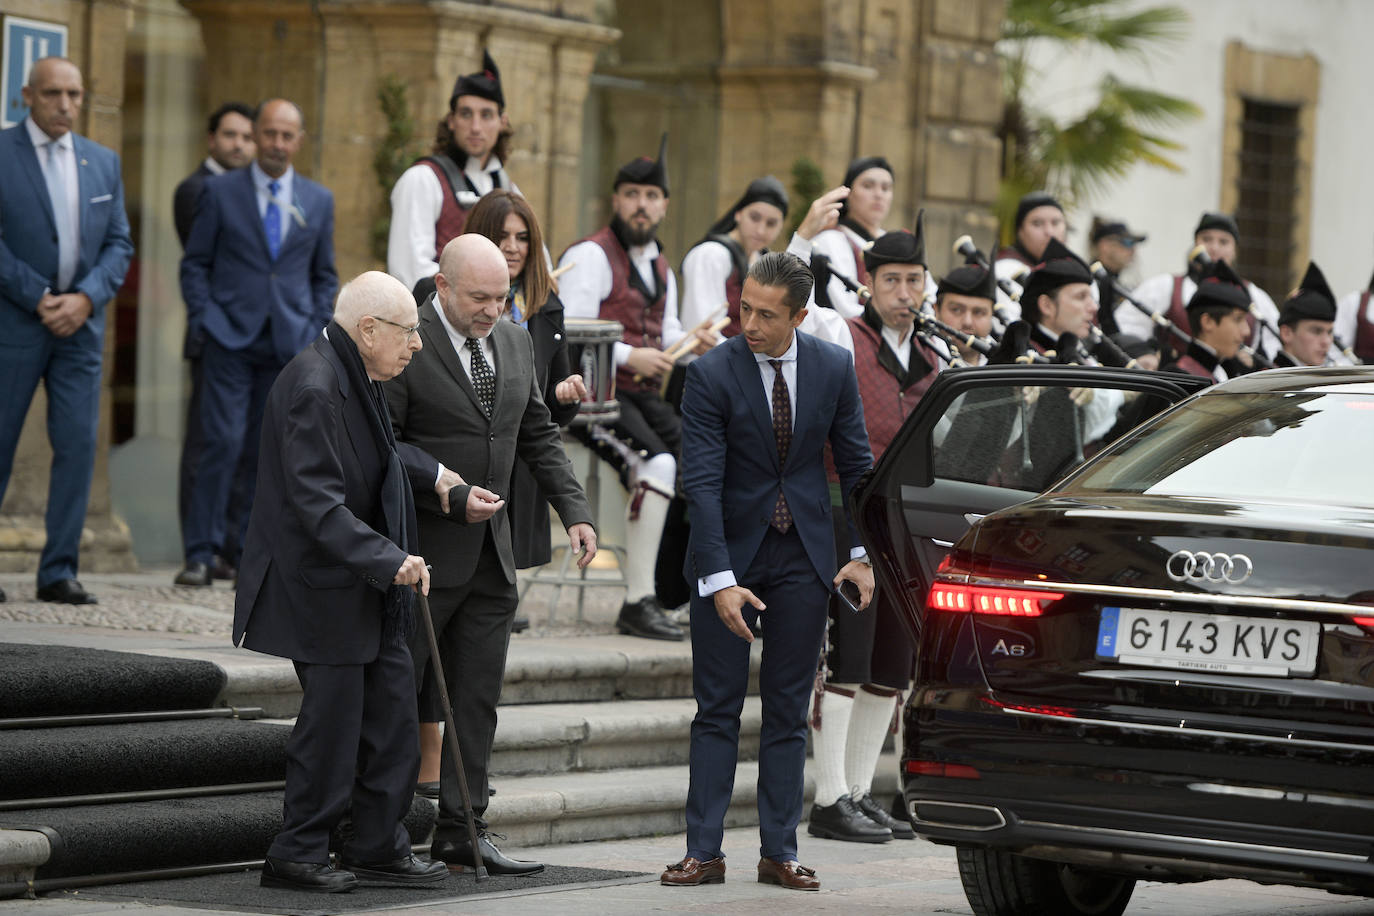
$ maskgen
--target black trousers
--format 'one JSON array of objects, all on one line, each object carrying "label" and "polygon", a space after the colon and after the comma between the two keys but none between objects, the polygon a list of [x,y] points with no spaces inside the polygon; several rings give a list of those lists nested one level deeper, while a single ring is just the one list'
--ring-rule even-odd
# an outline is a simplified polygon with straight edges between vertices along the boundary
[{"label": "black trousers", "polygon": [[387,863],[410,853],[410,839],[402,823],[411,806],[419,765],[418,738],[414,700],[414,668],[406,646],[383,646],[374,662],[357,665],[326,665],[295,662],[296,672],[303,689],[302,707],[288,742],[283,827],[268,850],[268,856],[298,862],[327,863],[330,834],[349,808],[355,832],[349,848],[343,851],[346,860],[366,864]]},{"label": "black trousers", "polygon": [[[487,809],[489,767],[512,622],[518,601],[516,585],[507,581],[488,530],[480,558],[469,581],[462,586],[430,589],[429,603],[438,640],[441,662],[453,709],[455,724],[474,815],[480,819]],[[441,790],[436,839],[467,840],[467,832],[456,766],[446,740],[441,755]],[[424,711],[430,702],[440,702],[428,666],[432,663],[424,634],[418,633],[419,647],[412,641],[417,675],[424,686],[418,703]]]},{"label": "black trousers", "polygon": [[[914,674],[915,650],[898,617],[899,610],[881,589],[876,589],[868,609],[855,613],[835,595],[829,596],[829,652],[826,658],[828,681],[841,684],[873,684],[897,690],[906,690]],[[837,545],[847,545],[850,539],[842,508],[832,507],[832,521],[835,528]],[[848,561],[848,547],[841,549],[837,546],[838,560],[841,566]]]}]

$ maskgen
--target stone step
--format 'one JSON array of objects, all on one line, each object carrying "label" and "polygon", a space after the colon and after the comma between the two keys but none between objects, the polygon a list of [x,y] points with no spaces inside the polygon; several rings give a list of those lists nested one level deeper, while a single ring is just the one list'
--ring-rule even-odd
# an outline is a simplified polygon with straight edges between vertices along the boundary
[{"label": "stone step", "polygon": [[[500,708],[490,772],[496,777],[542,775],[588,771],[687,764],[691,725],[695,712],[695,701],[687,697],[650,700],[619,700],[611,702],[520,705]],[[757,755],[761,708],[757,696],[749,696],[741,717],[740,752],[742,759],[753,760]]]},{"label": "stone step", "polygon": [[[591,637],[517,638],[511,640],[501,702],[503,706],[549,703],[590,703],[613,700],[640,700],[691,697],[691,647],[689,642],[664,642],[633,637],[608,635]],[[213,661],[226,671],[228,682],[218,701],[219,705],[260,707],[273,717],[293,717],[299,709],[300,691],[291,662],[243,650],[181,650],[153,649],[147,653],[202,658]],[[762,642],[755,641],[751,658],[751,692],[756,689]]]},{"label": "stone step", "polygon": [[[685,832],[685,808],[689,771],[685,764],[592,772],[577,772],[501,779],[486,815],[494,831],[506,836],[505,846],[518,847],[614,839]],[[732,802],[726,817],[726,827],[757,825],[757,762],[741,761],[737,768]],[[872,793],[885,804],[899,791],[898,756],[888,751],[880,759]],[[804,818],[808,810],[815,786],[808,767]]]}]

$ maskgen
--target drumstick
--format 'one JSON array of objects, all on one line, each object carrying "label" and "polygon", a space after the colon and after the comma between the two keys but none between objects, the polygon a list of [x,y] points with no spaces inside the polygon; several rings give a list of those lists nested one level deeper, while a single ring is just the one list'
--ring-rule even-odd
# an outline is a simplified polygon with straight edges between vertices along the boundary
[{"label": "drumstick", "polygon": [[576,266],[576,262],[574,261],[562,265],[550,272],[550,278],[556,279],[564,273]]},{"label": "drumstick", "polygon": [[[719,333],[731,320],[726,316],[717,320],[709,329],[714,334]],[[660,387],[660,396],[666,399],[668,387],[672,377],[672,372],[664,374]],[[675,363],[689,351],[685,347],[675,354],[671,351],[664,351]],[[679,341],[679,345],[684,341],[696,339],[695,337],[689,338],[684,337],[682,341]]]},{"label": "drumstick", "polygon": [[[672,346],[662,352],[674,362],[685,353],[687,344],[694,346],[697,332],[709,329],[715,334],[729,322],[728,316],[716,324],[712,323],[716,316],[720,314],[722,309],[728,310],[728,302],[719,307],[689,331]],[[645,376],[637,372],[634,377],[635,382],[642,382]]]}]

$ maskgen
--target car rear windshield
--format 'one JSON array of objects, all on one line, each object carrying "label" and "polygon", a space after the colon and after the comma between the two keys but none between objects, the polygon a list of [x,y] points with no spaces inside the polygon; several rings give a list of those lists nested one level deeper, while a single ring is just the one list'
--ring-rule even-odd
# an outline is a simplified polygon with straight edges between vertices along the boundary
[{"label": "car rear windshield", "polygon": [[1374,478],[1370,464],[1374,451],[1374,395],[1327,390],[1323,391],[1206,394],[1161,417],[1114,445],[1070,479],[1060,491],[1067,494],[1134,493],[1269,502],[1311,503],[1374,508]]}]

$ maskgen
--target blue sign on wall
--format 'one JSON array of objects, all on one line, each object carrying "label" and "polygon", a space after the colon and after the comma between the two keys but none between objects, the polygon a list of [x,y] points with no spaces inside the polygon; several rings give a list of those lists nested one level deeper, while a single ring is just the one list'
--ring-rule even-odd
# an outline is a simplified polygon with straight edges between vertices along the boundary
[{"label": "blue sign on wall", "polygon": [[67,56],[67,29],[65,25],[6,16],[3,21],[3,68],[0,72],[0,94],[4,104],[0,114],[0,128],[7,128],[20,122],[26,117],[28,109],[23,100],[21,91],[33,62],[47,56]]}]

